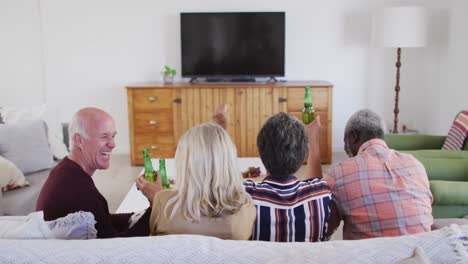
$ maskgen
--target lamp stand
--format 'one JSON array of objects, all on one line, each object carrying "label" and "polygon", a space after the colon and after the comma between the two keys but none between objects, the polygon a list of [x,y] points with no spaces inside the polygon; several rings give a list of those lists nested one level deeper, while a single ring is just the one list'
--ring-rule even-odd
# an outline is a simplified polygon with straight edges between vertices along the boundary
[{"label": "lamp stand", "polygon": [[396,80],[395,93],[396,91],[395,97],[394,116],[394,120],[393,133],[398,133],[398,122],[399,106],[398,108],[399,100],[399,95],[400,87],[399,83],[400,79],[400,71],[401,63],[400,59],[401,55],[401,48],[398,48],[397,51],[397,61],[395,65],[397,69],[396,76]]}]

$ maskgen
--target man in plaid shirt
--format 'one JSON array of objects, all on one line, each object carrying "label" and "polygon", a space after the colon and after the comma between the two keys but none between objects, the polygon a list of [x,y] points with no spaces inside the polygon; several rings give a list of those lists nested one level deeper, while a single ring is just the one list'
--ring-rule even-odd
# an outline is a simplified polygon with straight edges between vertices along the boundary
[{"label": "man in plaid shirt", "polygon": [[351,117],[346,125],[344,139],[346,152],[351,158],[331,168],[326,179],[332,192],[334,203],[329,221],[329,234],[339,225],[340,220],[344,220],[343,239],[358,239],[387,236],[396,236],[429,231],[433,222],[432,211],[432,197],[426,172],[422,164],[411,155],[402,153],[389,149],[383,139],[384,134],[381,118],[375,113],[369,110],[360,110]]}]

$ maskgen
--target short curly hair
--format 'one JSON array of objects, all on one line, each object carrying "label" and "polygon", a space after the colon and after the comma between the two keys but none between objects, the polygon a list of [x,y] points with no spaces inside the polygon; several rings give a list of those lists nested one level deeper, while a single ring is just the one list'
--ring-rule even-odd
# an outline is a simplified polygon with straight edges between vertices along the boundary
[{"label": "short curly hair", "polygon": [[257,147],[259,151],[260,157],[265,167],[272,176],[279,177],[287,177],[298,171],[303,162],[308,151],[308,141],[303,124],[294,116],[281,112],[270,117],[262,127],[257,137]]}]

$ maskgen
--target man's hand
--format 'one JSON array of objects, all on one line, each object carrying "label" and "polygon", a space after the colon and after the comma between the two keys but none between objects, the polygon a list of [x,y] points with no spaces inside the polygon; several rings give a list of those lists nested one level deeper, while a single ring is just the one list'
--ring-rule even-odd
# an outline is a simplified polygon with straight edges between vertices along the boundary
[{"label": "man's hand", "polygon": [[136,183],[137,189],[141,191],[144,196],[149,200],[150,204],[152,204],[154,196],[158,191],[162,190],[162,186],[161,181],[159,175],[159,173],[157,173],[157,179],[155,182],[151,182],[146,180],[143,175],[141,175],[137,178]]},{"label": "man's hand", "polygon": [[218,107],[213,116],[213,122],[219,125],[225,129],[226,131],[229,119],[229,111],[228,106],[227,104],[223,104]]}]

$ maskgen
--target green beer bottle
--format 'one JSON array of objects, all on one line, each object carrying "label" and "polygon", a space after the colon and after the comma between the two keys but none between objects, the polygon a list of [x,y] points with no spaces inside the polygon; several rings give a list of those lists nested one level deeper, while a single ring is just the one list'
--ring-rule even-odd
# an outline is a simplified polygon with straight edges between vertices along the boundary
[{"label": "green beer bottle", "polygon": [[316,114],[314,109],[312,105],[311,90],[310,86],[306,86],[305,88],[304,107],[302,113],[302,119],[304,124],[308,124],[312,122],[316,117]]},{"label": "green beer bottle", "polygon": [[153,168],[150,156],[148,151],[149,150],[145,148],[143,149],[144,163],[144,167],[145,169],[144,174],[144,178],[149,181],[154,182],[156,179],[156,174]]},{"label": "green beer bottle", "polygon": [[159,173],[161,178],[162,186],[163,189],[169,189],[170,187],[170,185],[167,177],[165,165],[165,159],[159,159]]}]

